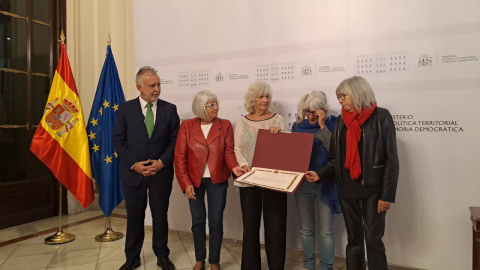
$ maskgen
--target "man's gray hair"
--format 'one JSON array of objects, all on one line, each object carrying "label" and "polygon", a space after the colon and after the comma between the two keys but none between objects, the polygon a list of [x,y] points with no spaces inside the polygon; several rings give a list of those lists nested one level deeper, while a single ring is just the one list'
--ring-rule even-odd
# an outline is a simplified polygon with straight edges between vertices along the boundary
[{"label": "man's gray hair", "polygon": [[302,96],[299,102],[298,107],[296,122],[298,124],[302,122],[305,118],[304,110],[312,111],[314,112],[318,110],[324,110],[328,118],[330,114],[329,107],[327,103],[327,98],[326,94],[322,91],[313,91],[309,94],[306,94]]},{"label": "man's gray hair", "polygon": [[245,98],[244,106],[247,112],[249,113],[253,113],[255,112],[254,103],[255,99],[262,96],[268,96],[272,99],[272,93],[270,85],[268,83],[264,82],[257,81],[257,82],[252,83],[246,93]]},{"label": "man's gray hair", "polygon": [[199,92],[195,95],[195,96],[192,103],[192,112],[198,117],[203,120],[207,118],[206,107],[205,107],[208,103],[209,102],[213,100],[217,100],[217,95],[212,92],[208,90],[204,90]]},{"label": "man's gray hair", "polygon": [[366,79],[360,76],[354,76],[344,80],[340,83],[336,89],[336,93],[337,97],[341,94],[348,94],[351,98],[356,109],[361,113],[363,109],[371,108],[373,104],[377,103],[374,93],[370,85]]},{"label": "man's gray hair", "polygon": [[143,82],[141,78],[143,74],[149,73],[153,74],[158,75],[157,72],[159,72],[152,67],[150,66],[142,66],[138,71],[136,75],[136,84],[138,85],[142,85],[143,87]]}]

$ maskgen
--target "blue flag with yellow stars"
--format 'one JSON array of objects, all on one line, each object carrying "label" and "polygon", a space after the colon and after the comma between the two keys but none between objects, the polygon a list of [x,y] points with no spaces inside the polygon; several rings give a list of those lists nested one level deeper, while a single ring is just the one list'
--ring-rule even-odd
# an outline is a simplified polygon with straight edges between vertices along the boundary
[{"label": "blue flag with yellow stars", "polygon": [[125,101],[124,95],[110,44],[107,48],[107,55],[100,77],[87,126],[87,132],[90,150],[92,171],[93,177],[99,187],[99,204],[106,217],[109,217],[116,206],[124,200],[118,171],[119,163],[118,156],[114,149],[112,141],[112,130],[116,117],[116,113],[119,105]]}]

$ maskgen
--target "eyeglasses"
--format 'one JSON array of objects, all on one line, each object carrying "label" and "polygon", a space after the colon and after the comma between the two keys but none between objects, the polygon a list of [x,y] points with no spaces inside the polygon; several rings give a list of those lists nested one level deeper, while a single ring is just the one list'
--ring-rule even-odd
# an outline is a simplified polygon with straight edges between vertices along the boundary
[{"label": "eyeglasses", "polygon": [[338,95],[337,94],[337,99],[339,100],[343,100],[347,97],[345,96],[349,96],[349,94],[342,93]]},{"label": "eyeglasses", "polygon": [[206,108],[213,109],[216,107],[219,108],[219,103],[221,102],[217,101],[215,102],[205,106]]},{"label": "eyeglasses", "polygon": [[303,111],[306,116],[308,116],[314,114],[316,113],[314,111],[304,110]]}]

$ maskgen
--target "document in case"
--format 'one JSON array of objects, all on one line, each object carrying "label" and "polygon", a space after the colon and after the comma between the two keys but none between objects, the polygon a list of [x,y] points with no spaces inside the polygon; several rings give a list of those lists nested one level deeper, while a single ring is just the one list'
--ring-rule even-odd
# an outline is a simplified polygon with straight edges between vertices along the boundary
[{"label": "document in case", "polygon": [[293,193],[302,180],[304,175],[304,173],[261,168],[253,167],[250,172],[243,175],[236,180],[242,183],[253,185],[274,190],[285,192]]},{"label": "document in case", "polygon": [[307,133],[284,133],[272,134],[267,130],[260,129],[258,133],[252,165],[252,171],[244,174],[235,180],[247,184],[284,192],[294,193],[300,184],[304,177],[304,173],[308,170],[313,143],[313,134]]}]

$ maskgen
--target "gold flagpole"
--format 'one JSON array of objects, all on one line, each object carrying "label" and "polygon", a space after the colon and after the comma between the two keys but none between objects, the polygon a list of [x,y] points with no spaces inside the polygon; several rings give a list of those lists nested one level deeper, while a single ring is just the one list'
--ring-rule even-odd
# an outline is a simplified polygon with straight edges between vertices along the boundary
[{"label": "gold flagpole", "polygon": [[107,224],[105,232],[96,236],[95,239],[98,242],[106,242],[115,241],[120,239],[124,237],[123,233],[113,231],[112,227],[111,226],[111,217],[108,217],[107,220]]},{"label": "gold flagpole", "polygon": [[[123,233],[113,231],[112,227],[111,226],[111,217],[108,217],[106,223],[107,221],[107,224],[105,232],[96,236],[95,239],[98,242],[106,242],[115,241],[120,239],[123,238]],[[108,34],[107,45],[111,45],[111,40],[110,33]]]},{"label": "gold flagpole", "polygon": [[[45,238],[44,242],[45,244],[54,245],[67,243],[72,241],[76,238],[74,234],[71,234],[63,232],[62,227],[62,185],[60,181],[59,182],[59,225],[56,233],[53,235],[49,237]],[[60,36],[60,40],[61,44],[64,44],[65,38],[64,34],[62,29],[62,31]]]},{"label": "gold flagpole", "polygon": [[62,185],[59,181],[59,225],[56,233],[53,235],[49,237],[45,238],[44,242],[45,244],[54,245],[62,244],[67,243],[72,241],[76,238],[74,234],[67,233],[63,232],[62,227],[62,219],[61,221],[62,215]]}]

